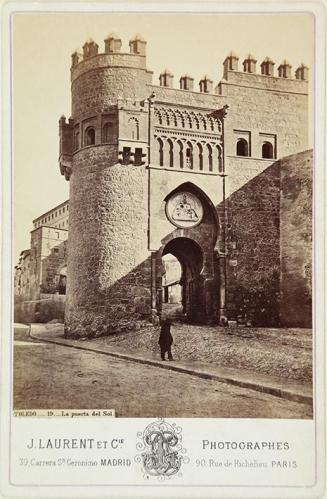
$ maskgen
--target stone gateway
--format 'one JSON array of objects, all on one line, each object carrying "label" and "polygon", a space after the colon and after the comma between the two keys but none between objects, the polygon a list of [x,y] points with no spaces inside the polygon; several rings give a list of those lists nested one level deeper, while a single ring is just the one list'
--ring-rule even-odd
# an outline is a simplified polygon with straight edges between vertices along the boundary
[{"label": "stone gateway", "polygon": [[110,334],[126,324],[156,322],[162,314],[164,298],[163,277],[166,270],[162,259],[171,254],[180,262],[182,307],[185,320],[204,324],[225,323],[229,319],[260,326],[311,326],[311,171],[312,153],[308,149],[308,69],[303,65],[297,69],[293,78],[290,64],[285,60],[278,66],[278,76],[274,75],[274,62],[267,57],[257,70],[255,57],[249,53],[243,63],[243,71],[238,70],[238,56],[232,52],[225,58],[223,77],[214,90],[212,81],[205,75],[199,83],[199,90],[194,89],[194,79],[187,75],[181,76],[178,89],[173,86],[173,75],[166,69],[160,76],[160,85],[154,85],[146,61],[146,42],[139,35],[129,42],[130,53],[121,53],[121,39],[112,33],[104,42],[104,52],[99,54],[98,45],[92,40],[85,42],[83,54],[73,53],[71,70],[72,112],[70,119],[60,118],[60,171],[70,183],[66,313],[65,322],[66,335],[76,337]]}]

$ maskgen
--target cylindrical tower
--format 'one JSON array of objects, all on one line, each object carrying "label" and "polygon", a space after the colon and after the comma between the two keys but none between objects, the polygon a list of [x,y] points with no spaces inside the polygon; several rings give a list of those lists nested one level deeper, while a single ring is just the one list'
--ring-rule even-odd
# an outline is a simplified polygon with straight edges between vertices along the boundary
[{"label": "cylindrical tower", "polygon": [[112,35],[105,40],[106,53],[98,54],[98,47],[91,39],[84,45],[82,61],[78,53],[73,54],[71,71],[72,91],[72,116],[67,124],[62,117],[60,121],[60,170],[70,182],[69,227],[65,334],[72,337],[94,336],[108,333],[151,316],[151,258],[148,250],[147,231],[148,227],[147,198],[148,183],[146,165],[148,139],[148,95],[147,84],[151,83],[152,73],[146,69],[145,42],[140,36],[130,41],[130,53],[120,53],[121,40]]}]

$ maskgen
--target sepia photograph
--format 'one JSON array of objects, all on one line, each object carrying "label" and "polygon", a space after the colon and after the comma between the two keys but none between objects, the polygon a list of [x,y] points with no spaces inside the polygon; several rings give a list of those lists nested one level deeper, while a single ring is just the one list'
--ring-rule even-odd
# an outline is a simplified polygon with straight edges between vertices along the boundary
[{"label": "sepia photograph", "polygon": [[116,418],[212,418],[313,420],[313,314],[312,310],[314,90],[314,17],[309,13],[152,13],[20,12],[12,14],[12,32],[13,254],[13,410],[110,410]]}]

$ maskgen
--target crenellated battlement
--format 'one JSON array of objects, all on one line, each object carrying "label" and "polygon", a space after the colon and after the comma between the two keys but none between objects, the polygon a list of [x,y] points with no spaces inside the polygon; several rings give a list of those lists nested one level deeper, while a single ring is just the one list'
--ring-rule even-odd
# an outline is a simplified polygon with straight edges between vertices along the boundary
[{"label": "crenellated battlement", "polygon": [[[250,53],[243,61],[243,73],[260,74],[266,76],[274,77],[274,70],[275,62],[267,56],[260,64],[261,73],[257,73],[256,65],[257,61],[256,57]],[[223,62],[224,72],[224,78],[226,78],[228,73],[231,71],[239,72],[238,65],[239,58],[232,50]],[[278,67],[278,78],[292,79],[292,66],[285,58]],[[294,74],[295,79],[300,80],[308,80],[308,68],[302,63],[296,70]]]},{"label": "crenellated battlement", "polygon": [[129,52],[121,52],[122,40],[115,34],[111,32],[104,40],[104,52],[99,52],[99,45],[91,38],[87,40],[83,46],[82,51],[78,49],[71,55],[71,82],[75,80],[82,74],[92,70],[111,67],[112,68],[116,67],[143,70],[151,74],[146,68],[146,41],[139,35],[137,35],[129,41]]},{"label": "crenellated battlement", "polygon": [[[198,82],[199,90],[194,89],[194,78],[187,74],[181,75],[179,79],[179,89],[187,91],[198,91],[202,93],[221,93],[220,83],[230,82],[248,85],[259,83],[265,80],[265,87],[279,88],[283,91],[287,91],[288,86],[291,91],[305,92],[305,87],[301,88],[298,82],[308,82],[308,67],[302,63],[293,73],[291,64],[285,59],[279,64],[275,75],[275,63],[268,55],[258,65],[261,69],[258,70],[256,57],[249,53],[242,62],[243,70],[239,70],[239,57],[235,52],[231,51],[223,62],[223,77],[215,89],[211,78],[206,75]],[[129,52],[122,52],[122,39],[114,33],[110,33],[104,40],[104,52],[99,53],[99,46],[93,39],[88,39],[83,46],[83,51],[76,50],[72,55],[71,77],[72,81],[87,71],[109,67],[119,67],[144,70],[151,75],[153,73],[146,68],[146,42],[139,34],[129,41]],[[159,86],[173,88],[174,75],[166,68],[159,76]],[[283,81],[279,86],[278,80]],[[232,75],[237,73],[237,77]]]},{"label": "crenellated battlement", "polygon": [[[308,81],[308,67],[302,63],[295,71],[293,79],[292,74],[292,66],[287,60],[283,60],[277,69],[278,75],[274,75],[274,70],[275,62],[267,56],[260,64],[261,71],[257,73],[257,60],[255,56],[249,53],[243,61],[243,71],[239,71],[239,58],[232,50],[223,62],[223,78],[216,88],[216,93],[221,94],[220,84],[229,81],[229,82],[238,80],[239,84],[251,85],[256,86],[256,82],[264,82],[265,89],[270,86],[280,88],[280,90],[287,91],[287,88],[301,92],[302,90],[298,83]],[[159,82],[161,87],[173,88],[174,75],[166,68],[159,76]],[[181,76],[179,80],[179,90],[197,91],[194,87],[194,78],[187,74]],[[200,93],[213,93],[213,82],[206,74],[198,83]],[[234,78],[233,74],[238,74],[237,78]],[[283,81],[279,86],[278,80]],[[247,76],[252,75],[252,79]]]},{"label": "crenellated battlement", "polygon": [[[82,61],[101,54],[99,54],[99,45],[90,37],[83,46],[83,52],[76,50],[72,55],[72,67],[74,67]],[[122,41],[115,33],[110,33],[104,40],[104,54],[114,54],[121,53]],[[130,54],[135,55],[146,56],[146,41],[139,35],[137,35],[129,41]]]}]

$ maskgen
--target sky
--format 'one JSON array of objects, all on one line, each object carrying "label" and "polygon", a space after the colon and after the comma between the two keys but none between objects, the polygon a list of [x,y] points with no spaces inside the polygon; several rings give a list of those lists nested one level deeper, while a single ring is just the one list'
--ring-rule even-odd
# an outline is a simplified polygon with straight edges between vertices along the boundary
[{"label": "sky", "polygon": [[16,264],[21,251],[30,247],[30,232],[33,228],[32,220],[69,198],[69,183],[60,175],[58,163],[59,148],[58,121],[62,114],[69,118],[71,109],[70,78],[71,54],[82,47],[86,40],[91,37],[99,44],[99,53],[104,51],[104,38],[113,31],[122,39],[122,52],[129,52],[129,40],[136,34],[141,34],[147,42],[147,67],[154,71],[153,83],[157,85],[160,72],[166,67],[175,75],[173,86],[177,87],[181,75],[187,73],[195,78],[194,86],[198,89],[198,82],[205,74],[209,75],[216,85],[222,77],[222,62],[232,49],[238,54],[241,63],[248,53],[254,54],[258,61],[256,70],[260,72],[260,63],[268,55],[276,62],[275,73],[280,62],[286,58],[293,65],[293,72],[303,61],[310,69],[310,87],[312,90],[314,54],[313,36],[314,20],[310,14],[269,14],[265,15],[215,14],[208,15],[194,14],[162,14],[146,15],[142,14],[84,13],[16,13],[13,18],[13,122],[14,180],[14,260]]}]

